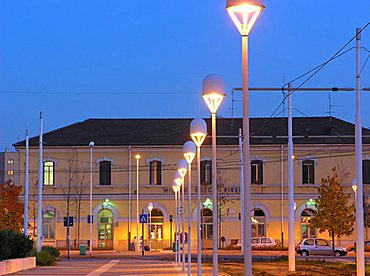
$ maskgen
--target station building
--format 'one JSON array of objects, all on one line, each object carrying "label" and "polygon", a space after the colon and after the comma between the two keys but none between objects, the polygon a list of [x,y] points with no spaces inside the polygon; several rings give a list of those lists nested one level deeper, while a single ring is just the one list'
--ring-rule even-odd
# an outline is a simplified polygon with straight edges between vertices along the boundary
[{"label": "station building", "polygon": [[[151,224],[144,224],[144,238],[147,243],[150,232],[152,249],[161,249],[170,247],[174,237],[175,197],[171,188],[178,161],[183,158],[183,144],[191,139],[189,133],[191,119],[90,119],[44,133],[43,140],[43,244],[66,248],[66,229],[62,220],[67,216],[68,198],[70,214],[74,219],[71,235],[72,246],[87,243],[89,239],[89,225],[87,219],[89,212],[90,174],[92,174],[93,202],[93,248],[128,250],[136,235],[142,235],[141,226],[136,223],[137,213],[148,213],[147,204],[152,201],[154,207],[151,213]],[[296,244],[303,238],[316,236],[328,238],[327,234],[311,228],[308,223],[314,213],[318,187],[322,178],[327,177],[335,165],[343,175],[350,173],[342,182],[345,193],[350,194],[354,202],[354,193],[351,187],[355,172],[354,124],[332,117],[298,117],[293,119],[294,163],[295,237]],[[185,176],[185,221],[187,230],[187,217],[191,215],[192,243],[196,246],[197,204],[197,169],[201,174],[202,214],[202,234],[203,248],[212,247],[212,211],[215,205],[219,207],[219,237],[225,237],[219,246],[226,246],[241,237],[240,204],[240,156],[239,135],[242,124],[242,119],[217,118],[217,166],[219,201],[217,205],[212,202],[211,137],[207,137],[201,149],[201,167],[197,168],[195,159],[192,166],[191,211],[187,207],[188,178]],[[252,236],[262,236],[271,237],[286,246],[288,234],[287,145],[287,118],[251,118],[250,123],[251,153],[251,174],[252,200],[251,204]],[[29,223],[37,228],[37,193],[39,149],[39,136],[30,139],[29,172]],[[366,196],[370,182],[370,130],[363,128],[363,169],[364,191]],[[13,145],[19,153],[20,175],[20,184],[24,183],[25,159],[25,140]],[[352,243],[355,237],[341,237],[341,244]],[[90,171],[90,157],[91,151],[93,163]],[[206,119],[210,135],[210,120]],[[92,140],[94,144],[90,152],[89,144]],[[139,200],[136,208],[137,191]]]}]

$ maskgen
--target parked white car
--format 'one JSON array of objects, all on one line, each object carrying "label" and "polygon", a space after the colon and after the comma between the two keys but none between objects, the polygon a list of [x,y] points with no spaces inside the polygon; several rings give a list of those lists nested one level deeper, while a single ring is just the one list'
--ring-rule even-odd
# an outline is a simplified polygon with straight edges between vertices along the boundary
[{"label": "parked white car", "polygon": [[[319,238],[306,238],[301,241],[296,247],[296,252],[302,256],[315,255],[329,255],[333,254],[333,250],[332,246],[327,240]],[[345,247],[335,246],[334,251],[334,255],[337,256],[343,256],[347,255],[347,251]]]},{"label": "parked white car", "polygon": [[[276,246],[276,242],[273,238],[267,237],[255,237],[251,239],[252,248],[254,249],[265,248],[275,248]],[[237,246],[240,247],[243,245],[240,243],[238,243]]]}]

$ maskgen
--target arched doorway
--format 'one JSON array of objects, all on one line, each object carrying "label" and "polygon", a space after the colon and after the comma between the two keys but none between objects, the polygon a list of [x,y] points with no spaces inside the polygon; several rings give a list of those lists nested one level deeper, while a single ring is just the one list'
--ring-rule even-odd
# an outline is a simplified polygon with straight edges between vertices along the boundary
[{"label": "arched doorway", "polygon": [[266,217],[264,212],[262,209],[256,208],[257,209],[253,209],[251,213],[251,233],[252,237],[262,237],[266,236]]},{"label": "arched doorway", "polygon": [[314,210],[307,208],[302,211],[301,216],[300,223],[301,221],[301,237],[302,239],[307,238],[315,238],[317,235],[317,229],[315,228],[311,228],[310,225],[310,221],[311,219],[314,215]]},{"label": "arched doorway", "polygon": [[43,213],[43,226],[42,230],[43,236],[42,235],[45,245],[55,246],[55,212],[51,210],[48,210]]},{"label": "arched doorway", "polygon": [[109,249],[113,249],[113,245],[114,227],[113,223],[114,219],[113,212],[108,209],[102,209],[98,214],[98,247],[101,248]]},{"label": "arched doorway", "polygon": [[201,232],[202,244],[202,248],[205,249],[212,248],[213,228],[212,220],[213,216],[213,212],[212,210],[208,208],[203,208],[201,214],[201,227],[202,231]]},{"label": "arched doorway", "polygon": [[[149,232],[151,236],[151,248],[154,249],[162,249],[163,247],[163,226],[164,216],[162,211],[158,208],[154,208],[151,212],[151,214],[149,218],[150,220],[150,227]],[[148,226],[149,228],[149,223]]]}]

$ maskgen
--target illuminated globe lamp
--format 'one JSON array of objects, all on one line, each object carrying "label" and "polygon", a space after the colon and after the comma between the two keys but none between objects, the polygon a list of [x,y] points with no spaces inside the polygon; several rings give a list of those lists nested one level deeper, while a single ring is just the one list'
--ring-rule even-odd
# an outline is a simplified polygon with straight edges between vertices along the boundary
[{"label": "illuminated globe lamp", "polygon": [[180,159],[178,165],[178,169],[177,169],[182,178],[184,178],[187,172],[188,168],[188,164],[186,160],[182,159]]},{"label": "illuminated globe lamp", "polygon": [[207,133],[207,127],[206,123],[203,119],[199,118],[195,118],[197,119],[193,119],[190,125],[190,135],[192,139],[197,147],[198,148],[200,148],[206,137]]},{"label": "illuminated globe lamp", "polygon": [[212,114],[216,113],[222,101],[226,94],[225,93],[225,83],[221,76],[220,76],[216,74],[210,74],[206,76],[206,77],[203,81],[202,97],[206,103]]},{"label": "illuminated globe lamp", "polygon": [[196,146],[193,141],[188,141],[184,143],[183,149],[183,153],[184,157],[188,163],[189,165],[189,169],[190,171],[190,166],[195,156],[196,152]]},{"label": "illuminated globe lamp", "polygon": [[226,9],[235,25],[239,31],[242,36],[247,36],[250,32],[258,17],[261,12],[265,7],[262,0],[226,0]]}]

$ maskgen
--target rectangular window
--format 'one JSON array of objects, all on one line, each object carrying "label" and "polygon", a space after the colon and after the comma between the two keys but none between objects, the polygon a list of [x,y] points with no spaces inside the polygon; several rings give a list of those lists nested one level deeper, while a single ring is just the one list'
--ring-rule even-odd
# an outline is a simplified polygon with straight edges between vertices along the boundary
[{"label": "rectangular window", "polygon": [[6,173],[11,176],[12,175],[14,175],[14,171],[12,170],[10,170]]},{"label": "rectangular window", "polygon": [[99,176],[100,180],[99,184],[102,185],[111,185],[111,162],[109,161],[101,161],[99,164]]},{"label": "rectangular window", "polygon": [[312,160],[304,160],[302,163],[302,184],[314,184],[314,161]]},{"label": "rectangular window", "polygon": [[51,161],[45,161],[43,164],[43,185],[46,186],[53,186],[55,183],[55,163]]},{"label": "rectangular window", "polygon": [[161,161],[155,160],[150,162],[150,185],[161,185]]},{"label": "rectangular window", "polygon": [[370,184],[370,160],[363,160],[363,184]]},{"label": "rectangular window", "polygon": [[8,159],[7,163],[10,164],[14,164],[14,159]]},{"label": "rectangular window", "polygon": [[257,160],[253,160],[251,163],[251,184],[263,184],[263,161]]},{"label": "rectangular window", "polygon": [[205,161],[201,161],[200,171],[201,177],[201,184],[204,185],[212,185],[212,162],[209,160],[203,160]]}]

